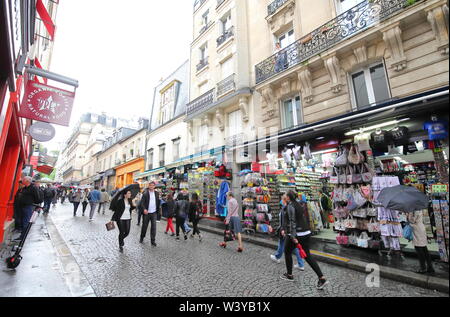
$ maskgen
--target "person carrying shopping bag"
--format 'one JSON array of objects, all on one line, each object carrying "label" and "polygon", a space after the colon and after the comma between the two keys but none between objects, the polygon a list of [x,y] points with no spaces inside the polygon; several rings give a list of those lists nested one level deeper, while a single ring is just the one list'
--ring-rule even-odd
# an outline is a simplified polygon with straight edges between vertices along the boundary
[{"label": "person carrying shopping bag", "polygon": [[311,231],[307,207],[306,203],[300,203],[296,200],[298,196],[294,191],[288,191],[287,198],[288,205],[283,214],[284,222],[281,234],[285,239],[285,257],[287,272],[280,277],[284,280],[294,281],[292,273],[293,262],[292,259],[292,253],[300,244],[306,254],[306,261],[311,267],[319,278],[317,285],[317,289],[322,290],[329,282],[324,276],[318,264],[310,252],[310,243]]},{"label": "person carrying shopping bag", "polygon": [[[241,236],[242,230],[241,219],[239,215],[239,205],[232,192],[227,193],[228,204],[227,202],[228,209],[228,213],[225,220],[225,225],[229,226],[229,228],[236,236],[238,240],[238,247],[237,252],[241,253],[243,252],[242,235]],[[221,243],[218,245],[226,249],[228,243],[225,241]]]},{"label": "person carrying shopping bag", "polygon": [[[287,196],[283,194],[282,201],[282,209],[279,215],[280,222],[280,226],[278,230],[277,231],[279,236],[279,240],[277,252],[273,255],[270,255],[271,260],[279,264],[284,253],[285,247],[285,238],[281,236],[281,231],[283,227],[283,223],[284,221],[283,217],[283,213],[287,207]],[[299,249],[295,247],[294,253],[297,259],[298,264],[294,265],[294,268],[304,271],[305,270],[304,265],[304,261],[300,255]]]}]

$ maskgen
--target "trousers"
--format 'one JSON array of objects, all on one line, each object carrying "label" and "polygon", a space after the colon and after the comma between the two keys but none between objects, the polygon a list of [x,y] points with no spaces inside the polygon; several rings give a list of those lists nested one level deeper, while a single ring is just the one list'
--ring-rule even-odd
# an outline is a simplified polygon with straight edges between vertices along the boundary
[{"label": "trousers", "polygon": [[129,235],[131,227],[131,220],[119,220],[117,223],[117,224],[119,231],[119,246],[122,247],[124,246],[124,239]]},{"label": "trousers", "polygon": [[157,213],[152,213],[145,215],[144,213],[143,218],[143,223],[141,231],[141,240],[143,240],[146,236],[147,231],[150,221],[151,223],[151,227],[150,231],[151,237],[151,243],[155,242],[156,238],[156,228],[157,222],[156,224],[157,217]]},{"label": "trousers", "polygon": [[185,224],[185,218],[183,217],[177,217],[176,220],[176,236],[179,237],[179,236],[180,227],[182,231],[185,235],[186,233],[186,231],[184,226]]},{"label": "trousers", "polygon": [[[323,277],[322,271],[314,258],[310,252],[310,245],[309,243],[310,239],[310,235],[302,237],[297,237],[297,239],[302,246],[307,256],[305,260],[311,267],[319,278]],[[285,259],[288,275],[292,275],[293,262],[292,259],[292,254],[295,248],[297,247],[289,237],[286,237],[285,248]]]}]

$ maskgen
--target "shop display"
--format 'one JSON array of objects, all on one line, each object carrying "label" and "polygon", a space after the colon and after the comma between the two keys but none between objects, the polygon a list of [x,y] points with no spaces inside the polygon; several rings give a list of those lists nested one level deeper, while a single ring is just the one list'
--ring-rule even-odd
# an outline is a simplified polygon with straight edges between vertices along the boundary
[{"label": "shop display", "polygon": [[448,192],[448,184],[440,184],[434,186],[432,192],[432,207],[435,221],[436,225],[436,235],[439,251],[440,257],[442,261],[448,263],[449,261],[449,215]]}]

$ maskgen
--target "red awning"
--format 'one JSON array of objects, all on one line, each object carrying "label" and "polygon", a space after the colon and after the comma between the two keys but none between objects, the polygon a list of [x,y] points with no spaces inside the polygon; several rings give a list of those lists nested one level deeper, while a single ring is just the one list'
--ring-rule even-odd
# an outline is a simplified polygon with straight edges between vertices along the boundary
[{"label": "red awning", "polygon": [[46,175],[50,175],[53,172],[54,168],[50,166],[46,165],[41,165],[43,166],[39,166],[35,169],[38,171]]},{"label": "red awning", "polygon": [[55,29],[55,25],[53,22],[51,17],[42,1],[43,0],[37,0],[36,5],[36,10],[45,26],[49,34],[52,41],[54,40]]}]

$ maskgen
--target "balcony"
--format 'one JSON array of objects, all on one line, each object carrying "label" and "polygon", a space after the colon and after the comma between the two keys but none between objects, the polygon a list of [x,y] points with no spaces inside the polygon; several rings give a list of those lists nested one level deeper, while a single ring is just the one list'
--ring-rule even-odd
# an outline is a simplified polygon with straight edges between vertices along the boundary
[{"label": "balcony", "polygon": [[196,68],[198,73],[200,71],[203,69],[208,65],[209,65],[208,58],[209,57],[206,57],[201,60],[200,60],[199,64],[197,64]]},{"label": "balcony", "polygon": [[268,15],[270,16],[276,13],[280,7],[281,8],[286,2],[287,4],[288,0],[275,0],[275,1],[271,3],[268,7]]},{"label": "balcony", "polygon": [[188,116],[195,113],[205,111],[208,107],[214,103],[215,99],[215,90],[213,87],[213,89],[202,95],[188,104],[187,108],[187,112]]},{"label": "balcony", "polygon": [[[284,49],[278,52],[255,66],[256,84],[259,84],[295,66],[305,62],[312,57],[317,55],[331,48],[337,44],[362,32],[375,24],[383,21],[399,13],[409,6],[409,1],[405,0],[366,0],[303,37]],[[280,7],[284,1],[280,0],[271,4],[269,11]]]},{"label": "balcony", "polygon": [[219,47],[223,44],[230,38],[234,36],[234,27],[235,26],[231,27],[227,30],[220,36],[218,37],[216,41],[217,43],[217,47]]},{"label": "balcony", "polygon": [[227,93],[235,90],[235,74],[233,74],[217,84],[217,96],[220,97],[226,94]]},{"label": "balcony", "polygon": [[207,0],[196,0],[194,3],[194,12],[198,10],[206,1]]},{"label": "balcony", "polygon": [[217,0],[217,4],[216,9],[217,9],[227,0]]}]

